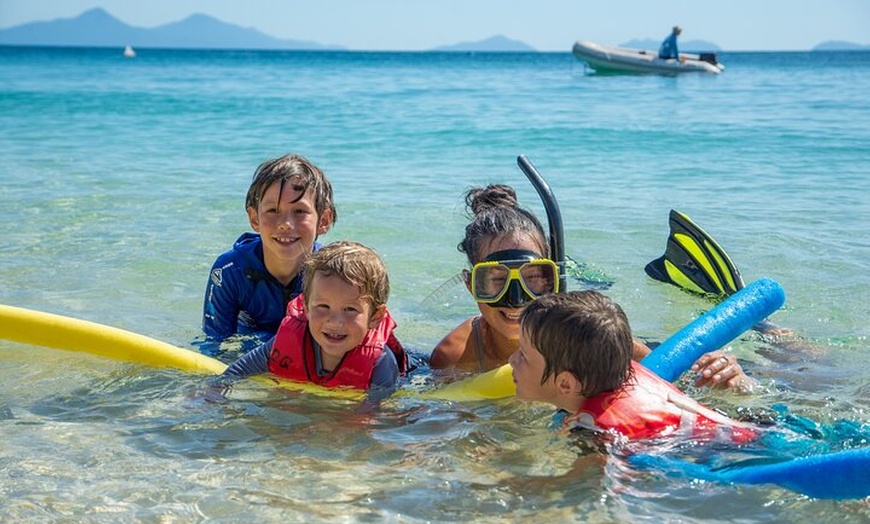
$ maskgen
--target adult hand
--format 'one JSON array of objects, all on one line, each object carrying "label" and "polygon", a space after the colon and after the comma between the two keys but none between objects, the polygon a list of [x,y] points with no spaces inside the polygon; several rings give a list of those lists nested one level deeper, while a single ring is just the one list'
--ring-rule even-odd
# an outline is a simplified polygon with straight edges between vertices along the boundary
[{"label": "adult hand", "polygon": [[704,386],[724,388],[735,388],[744,392],[749,392],[758,385],[756,381],[746,375],[734,356],[726,353],[722,350],[717,350],[703,355],[692,365],[691,370],[698,374],[694,384],[700,387]]}]

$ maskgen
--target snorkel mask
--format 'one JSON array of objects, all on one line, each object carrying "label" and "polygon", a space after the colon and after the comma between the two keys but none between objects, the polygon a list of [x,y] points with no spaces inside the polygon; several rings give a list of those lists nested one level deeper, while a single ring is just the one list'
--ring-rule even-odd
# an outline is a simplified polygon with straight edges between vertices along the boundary
[{"label": "snorkel mask", "polygon": [[559,273],[557,265],[552,260],[540,257],[537,253],[525,250],[512,250],[493,252],[484,261],[474,265],[470,275],[470,290],[475,301],[495,307],[520,308],[544,294],[559,291]]}]

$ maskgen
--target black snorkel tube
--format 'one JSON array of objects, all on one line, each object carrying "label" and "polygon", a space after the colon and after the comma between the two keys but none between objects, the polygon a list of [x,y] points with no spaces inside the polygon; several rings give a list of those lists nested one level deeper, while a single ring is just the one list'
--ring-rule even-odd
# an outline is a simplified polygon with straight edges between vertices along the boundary
[{"label": "black snorkel tube", "polygon": [[550,187],[533,165],[523,154],[517,157],[517,163],[534,187],[542,200],[548,219],[550,242],[550,255],[557,264],[559,272],[559,292],[566,291],[567,282],[565,268],[566,260],[564,242],[564,232],[562,219],[559,207],[555,197]]}]

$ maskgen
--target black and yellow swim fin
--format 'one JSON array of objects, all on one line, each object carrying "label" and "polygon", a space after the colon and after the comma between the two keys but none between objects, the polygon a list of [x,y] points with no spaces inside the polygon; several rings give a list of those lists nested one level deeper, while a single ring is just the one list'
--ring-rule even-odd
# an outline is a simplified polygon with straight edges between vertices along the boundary
[{"label": "black and yellow swim fin", "polygon": [[717,242],[693,222],[684,214],[671,209],[669,217],[670,233],[668,237],[665,254],[647,264],[644,271],[651,277],[660,281],[673,284],[692,292],[723,297],[731,295],[744,287],[744,283],[738,269]]}]

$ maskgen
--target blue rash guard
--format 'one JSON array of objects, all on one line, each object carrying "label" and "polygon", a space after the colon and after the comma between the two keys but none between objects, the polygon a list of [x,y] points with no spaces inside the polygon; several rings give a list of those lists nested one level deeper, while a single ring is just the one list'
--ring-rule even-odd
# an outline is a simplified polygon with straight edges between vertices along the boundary
[{"label": "blue rash guard", "polygon": [[[285,287],[271,275],[265,267],[262,241],[259,234],[246,232],[237,239],[232,249],[220,255],[213,264],[205,292],[202,329],[208,340],[219,341],[235,334],[254,334],[263,341],[274,335],[285,315],[287,303],[302,292],[303,272],[297,276]],[[321,245],[315,242],[314,251],[319,250]]]},{"label": "blue rash guard", "polygon": [[679,59],[679,54],[677,44],[677,34],[673,31],[661,44],[658,55],[662,59]]}]

